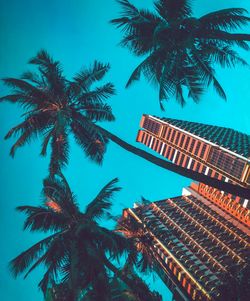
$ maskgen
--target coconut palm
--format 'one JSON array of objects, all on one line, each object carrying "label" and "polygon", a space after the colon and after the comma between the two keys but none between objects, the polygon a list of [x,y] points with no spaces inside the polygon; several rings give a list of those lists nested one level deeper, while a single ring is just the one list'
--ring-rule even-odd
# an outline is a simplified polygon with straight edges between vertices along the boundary
[{"label": "coconut palm", "polygon": [[[24,229],[28,229],[33,232],[49,232],[49,235],[22,253],[10,262],[10,267],[15,277],[23,273],[25,278],[37,267],[41,265],[45,266],[46,271],[39,285],[43,292],[47,300],[82,300],[85,291],[94,291],[99,300],[110,300],[112,292],[110,281],[111,273],[119,278],[130,289],[138,296],[142,292],[131,278],[113,264],[119,259],[122,254],[129,253],[130,263],[136,260],[136,253],[131,242],[116,232],[103,227],[99,222],[101,218],[112,217],[110,213],[111,201],[115,193],[121,189],[115,185],[118,180],[114,179],[104,186],[95,198],[87,205],[85,210],[82,213],[76,201],[76,197],[71,190],[65,178],[61,174],[60,178],[56,177],[50,177],[44,180],[43,196],[44,200],[42,206],[21,206],[16,209],[26,214],[26,219],[24,223]],[[148,297],[155,295],[148,289]],[[138,301],[143,301],[143,299],[138,299]],[[147,299],[154,301],[155,299]]]},{"label": "coconut palm", "polygon": [[247,10],[240,8],[232,8],[215,11],[198,18],[194,17],[192,11],[191,0],[156,0],[154,4],[156,12],[154,13],[144,9],[138,9],[127,0],[116,0],[122,7],[121,17],[110,21],[123,31],[123,35],[121,45],[128,48],[131,52],[137,56],[146,56],[133,72],[127,83],[127,88],[135,81],[140,79],[140,75],[144,74],[148,81],[156,85],[159,90],[159,99],[161,107],[164,111],[163,100],[167,100],[171,97],[175,97],[182,106],[186,103],[185,92],[196,102],[198,102],[205,89],[211,84],[222,98],[226,99],[226,94],[215,76],[214,64],[218,64],[224,67],[232,67],[237,64],[246,65],[248,64],[231,48],[236,45],[249,51],[249,47],[246,41],[250,41],[250,34],[239,34],[231,33],[231,31],[240,28],[241,26],[249,24],[250,18],[246,16]]},{"label": "coconut palm", "polygon": [[102,80],[105,75],[111,66],[96,61],[88,68],[82,69],[70,82],[65,78],[62,72],[62,68],[59,62],[53,60],[46,51],[42,50],[28,63],[38,66],[39,74],[32,72],[25,72],[21,78],[22,79],[8,78],[3,79],[4,83],[14,89],[14,93],[1,98],[1,100],[5,100],[15,103],[21,104],[26,110],[23,116],[24,121],[12,128],[6,135],[6,139],[16,135],[19,137],[10,150],[10,155],[14,156],[16,149],[24,145],[38,135],[43,137],[41,152],[42,157],[46,155],[48,144],[51,144],[51,151],[50,170],[51,174],[57,173],[61,167],[66,165],[68,161],[69,147],[69,134],[72,134],[77,142],[82,148],[87,156],[99,163],[102,161],[104,153],[106,149],[107,139],[101,132],[93,131],[90,123],[98,121],[113,121],[114,117],[110,106],[105,103],[106,99],[115,93],[114,87],[112,83],[107,83],[97,87],[93,87],[98,81]]},{"label": "coconut palm", "polygon": [[29,229],[30,231],[49,232],[49,235],[22,253],[10,262],[10,266],[14,276],[18,275],[25,272],[25,278],[39,265],[45,265],[46,271],[39,285],[44,294],[53,283],[62,282],[66,288],[68,300],[77,300],[82,290],[87,287],[91,286],[98,289],[99,293],[104,293],[108,292],[108,285],[109,279],[103,257],[107,261],[118,258],[125,250],[129,250],[129,245],[128,241],[118,234],[101,226],[98,220],[103,217],[110,210],[112,196],[121,189],[116,186],[117,178],[108,183],[86,207],[85,211],[81,212],[79,207],[76,202],[76,198],[70,189],[65,179],[58,179],[54,177],[44,180],[44,186],[43,190],[44,202],[43,206],[21,206],[16,209],[26,214],[26,219],[24,223],[24,229]]},{"label": "coconut palm", "polygon": [[13,78],[5,78],[3,82],[13,89],[12,94],[1,97],[0,101],[6,101],[19,104],[24,108],[23,121],[9,131],[5,137],[6,139],[16,136],[18,137],[10,151],[11,156],[14,156],[16,149],[28,143],[34,138],[42,138],[42,142],[41,155],[46,156],[48,146],[50,143],[51,149],[51,157],[49,169],[52,176],[57,173],[59,174],[64,166],[68,164],[69,146],[69,136],[72,135],[75,139],[77,143],[83,150],[87,157],[99,164],[102,163],[109,139],[124,149],[156,165],[184,176],[217,188],[246,198],[250,195],[249,190],[229,183],[223,182],[205,175],[182,167],[157,157],[147,152],[133,146],[101,127],[97,122],[108,121],[112,121],[115,119],[110,106],[106,103],[106,99],[114,94],[114,87],[112,83],[107,83],[97,87],[96,88],[95,83],[103,79],[109,69],[109,65],[96,62],[89,68],[84,68],[70,80],[66,79],[63,74],[61,65],[58,61],[54,61],[46,51],[42,50],[34,58],[30,60],[30,63],[38,67],[38,73],[30,72],[25,72],[21,79]]}]

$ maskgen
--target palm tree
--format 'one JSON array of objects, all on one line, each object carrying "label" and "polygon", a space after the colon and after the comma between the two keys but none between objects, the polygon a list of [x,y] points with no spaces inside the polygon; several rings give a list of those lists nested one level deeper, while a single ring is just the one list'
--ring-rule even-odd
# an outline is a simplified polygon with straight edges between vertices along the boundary
[{"label": "palm tree", "polygon": [[88,204],[84,212],[81,212],[79,207],[76,202],[76,198],[70,189],[68,184],[64,178],[62,180],[54,178],[44,179],[44,186],[43,190],[44,202],[43,206],[21,206],[16,209],[25,213],[27,217],[24,224],[24,229],[29,229],[30,231],[49,232],[49,236],[38,242],[11,261],[10,266],[14,276],[26,272],[25,277],[38,266],[42,264],[46,267],[46,271],[39,285],[44,293],[55,282],[60,281],[66,285],[68,294],[72,301],[77,299],[82,289],[90,285],[95,286],[99,285],[98,278],[102,278],[102,290],[107,289],[108,277],[102,257],[108,261],[108,257],[115,259],[122,254],[124,250],[128,249],[128,243],[123,237],[116,233],[103,227],[98,223],[98,219],[104,217],[111,207],[111,200],[115,192],[121,189],[115,185],[118,179],[112,180],[101,190],[93,201]]},{"label": "palm tree", "polygon": [[[49,235],[19,255],[11,261],[10,267],[15,277],[23,273],[26,278],[34,269],[40,265],[44,265],[46,271],[39,285],[43,292],[47,300],[81,300],[81,297],[86,290],[94,290],[101,300],[110,300],[111,289],[110,284],[110,273],[115,273],[115,276],[119,278],[131,289],[138,295],[137,287],[132,279],[125,274],[118,268],[114,264],[121,255],[127,252],[136,259],[135,251],[130,241],[118,233],[103,227],[98,221],[102,218],[111,216],[109,212],[111,207],[111,201],[115,193],[121,189],[116,186],[117,179],[110,181],[86,207],[85,211],[81,212],[76,200],[76,196],[72,192],[65,178],[61,174],[61,178],[55,177],[50,177],[44,180],[44,185],[43,192],[44,202],[42,206],[21,206],[16,209],[26,214],[26,219],[24,223],[24,229],[29,229],[30,231],[49,232]],[[148,297],[154,294],[148,290]]]},{"label": "palm tree", "polygon": [[59,62],[53,60],[46,51],[42,50],[28,63],[38,66],[39,74],[32,72],[25,72],[21,78],[22,79],[8,78],[3,79],[4,83],[14,89],[14,93],[3,97],[0,99],[20,104],[24,107],[26,111],[23,116],[23,122],[11,129],[7,134],[5,138],[7,139],[15,135],[19,137],[12,147],[9,154],[13,157],[17,148],[22,146],[38,135],[43,137],[41,152],[42,157],[46,155],[48,144],[51,144],[51,150],[50,170],[51,174],[57,173],[61,167],[66,165],[68,161],[69,145],[69,133],[72,133],[76,141],[82,148],[87,156],[99,163],[101,162],[106,149],[107,139],[101,132],[93,131],[91,123],[99,121],[114,121],[111,107],[105,103],[106,99],[115,93],[114,87],[112,83],[107,83],[101,86],[92,88],[94,84],[102,79],[108,71],[111,66],[96,61],[88,68],[84,68],[74,77],[72,81],[68,81],[62,74],[62,68]]},{"label": "palm tree", "polygon": [[250,49],[246,41],[250,41],[250,34],[240,34],[230,33],[231,30],[235,30],[249,23],[250,18],[244,15],[248,12],[241,8],[232,8],[215,11],[196,19],[192,14],[191,0],[156,0],[154,3],[156,14],[144,9],[138,9],[127,0],[117,0],[123,10],[120,18],[112,20],[111,23],[122,29],[123,35],[121,45],[128,48],[131,52],[137,56],[146,56],[133,72],[126,85],[128,87],[135,81],[140,79],[140,75],[143,73],[147,80],[157,86],[159,90],[159,98],[161,109],[164,110],[163,104],[163,100],[167,100],[174,96],[179,103],[183,106],[186,102],[184,95],[188,92],[188,97],[192,97],[193,101],[198,102],[205,89],[212,84],[217,92],[222,98],[226,99],[226,94],[215,76],[214,64],[218,64],[224,67],[232,67],[237,64],[248,65],[231,47],[235,45],[247,50]]},{"label": "palm tree", "polygon": [[24,108],[25,112],[22,116],[23,121],[9,131],[5,137],[7,139],[13,136],[19,136],[10,151],[10,155],[14,156],[16,149],[30,142],[32,138],[42,137],[42,143],[41,155],[45,157],[49,143],[51,148],[51,157],[49,169],[52,176],[60,173],[62,168],[68,163],[69,145],[69,135],[73,135],[76,141],[91,160],[101,164],[106,150],[109,139],[126,150],[156,165],[184,176],[224,191],[247,198],[250,194],[249,189],[221,181],[174,164],[133,146],[101,127],[97,122],[106,121],[112,121],[115,119],[110,106],[105,103],[106,99],[115,93],[114,86],[110,82],[101,86],[92,88],[93,84],[102,79],[109,69],[109,65],[96,62],[89,68],[86,68],[81,71],[71,80],[67,80],[62,72],[62,68],[59,62],[52,59],[46,51],[42,50],[34,58],[30,60],[30,63],[38,67],[38,73],[30,72],[26,72],[20,79],[12,78],[6,78],[2,80],[14,90],[12,94],[1,97],[0,101],[6,101],[19,104]]}]

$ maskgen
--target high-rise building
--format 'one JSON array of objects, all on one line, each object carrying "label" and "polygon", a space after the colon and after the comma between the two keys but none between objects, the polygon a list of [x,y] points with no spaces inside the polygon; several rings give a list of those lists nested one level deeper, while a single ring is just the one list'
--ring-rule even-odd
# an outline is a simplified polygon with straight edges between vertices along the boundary
[{"label": "high-rise building", "polygon": [[126,224],[122,228],[125,235],[129,235],[129,233],[140,233],[140,239],[139,244],[145,245],[142,249],[146,249],[150,252],[154,267],[162,279],[173,293],[175,301],[188,301],[192,300],[199,301],[212,301],[217,300],[221,293],[220,287],[229,276],[234,276],[232,271],[236,273],[245,267],[249,254],[249,244],[250,232],[249,227],[241,223],[210,200],[198,184],[193,183],[190,187],[183,189],[182,196],[167,199],[155,202],[149,204],[136,206],[132,209],[124,209],[121,224]]},{"label": "high-rise building", "polygon": [[[245,187],[250,187],[250,136],[228,128],[168,118],[160,118],[149,115],[143,115],[140,125],[140,129],[137,136],[137,141],[144,144],[150,148],[174,163],[181,166],[227,182],[235,183]],[[243,224],[250,225],[250,201],[215,189],[201,183],[198,190],[216,204]]]}]

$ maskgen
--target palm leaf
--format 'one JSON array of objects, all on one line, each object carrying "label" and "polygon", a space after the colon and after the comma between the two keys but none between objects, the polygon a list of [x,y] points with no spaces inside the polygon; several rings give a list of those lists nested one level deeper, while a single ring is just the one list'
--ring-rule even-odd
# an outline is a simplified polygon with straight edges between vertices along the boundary
[{"label": "palm leaf", "polygon": [[111,201],[115,192],[119,191],[122,189],[120,187],[116,187],[117,181],[118,183],[118,178],[115,178],[102,188],[101,190],[92,202],[88,204],[86,208],[85,213],[90,219],[94,219],[102,217],[105,212],[110,209],[111,205],[112,205],[112,201]]},{"label": "palm leaf", "polygon": [[9,265],[12,273],[15,277],[22,273],[31,265],[33,261],[40,257],[47,249],[50,245],[53,240],[61,233],[59,232],[54,234],[53,234],[37,243],[30,248],[23,252],[18,256],[11,261]]},{"label": "palm leaf", "polygon": [[249,23],[250,19],[249,17],[242,15],[248,13],[246,9],[240,8],[227,8],[229,9],[224,9],[220,10],[207,14],[203,16],[199,19],[202,24],[206,28],[212,29],[233,30],[240,28],[243,26],[247,25]]},{"label": "palm leaf", "polygon": [[59,212],[57,212],[49,207],[45,207],[37,206],[39,207],[31,206],[19,206],[16,210],[23,212],[27,215],[26,219],[24,223],[24,230],[28,229],[31,231],[41,231],[45,232],[50,231],[57,231],[65,228],[67,224],[67,219]]},{"label": "palm leaf", "polygon": [[110,65],[108,64],[104,64],[97,61],[94,61],[93,66],[89,66],[91,67],[88,69],[84,69],[80,72],[74,77],[74,81],[73,83],[77,85],[79,88],[85,90],[83,91],[87,91],[94,82],[99,81],[104,77],[109,70],[110,69]]},{"label": "palm leaf", "polygon": [[154,4],[155,4],[156,11],[157,11],[159,15],[169,23],[189,17],[192,13],[191,5],[191,1],[189,0],[177,0],[179,1],[173,0],[156,0]]},{"label": "palm leaf", "polygon": [[94,124],[91,123],[89,119],[88,119],[78,112],[73,112],[75,117],[72,121],[71,125],[71,129],[77,142],[84,151],[85,155],[98,164],[102,164],[104,153],[106,152],[106,148],[108,141],[105,135],[102,134],[99,130],[94,127]]},{"label": "palm leaf", "polygon": [[[60,179],[57,177],[51,177],[51,176],[47,178],[43,181],[43,191],[42,191],[44,198],[44,202],[47,207],[49,202],[51,201],[58,205],[60,209],[55,211],[61,211],[59,212],[62,216],[63,214],[64,221],[64,225],[67,226],[67,223],[73,218],[71,217],[76,217],[78,215],[79,209],[74,195],[70,189],[68,184],[61,172],[60,175]],[[52,209],[53,207],[53,203],[52,204]]]}]

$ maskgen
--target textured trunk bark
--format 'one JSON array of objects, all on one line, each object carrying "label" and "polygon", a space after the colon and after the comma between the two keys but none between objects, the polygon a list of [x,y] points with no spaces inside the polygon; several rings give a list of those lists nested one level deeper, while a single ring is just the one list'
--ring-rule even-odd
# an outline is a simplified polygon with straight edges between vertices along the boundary
[{"label": "textured trunk bark", "polygon": [[244,198],[250,199],[250,189],[246,188],[240,186],[218,180],[197,172],[182,167],[160,158],[153,155],[130,144],[121,139],[117,136],[111,133],[105,129],[97,125],[94,125],[104,134],[112,141],[124,149],[150,162],[163,168],[179,174],[186,177],[196,181],[201,182],[210,186],[218,189],[222,191],[225,191],[234,195]]}]

